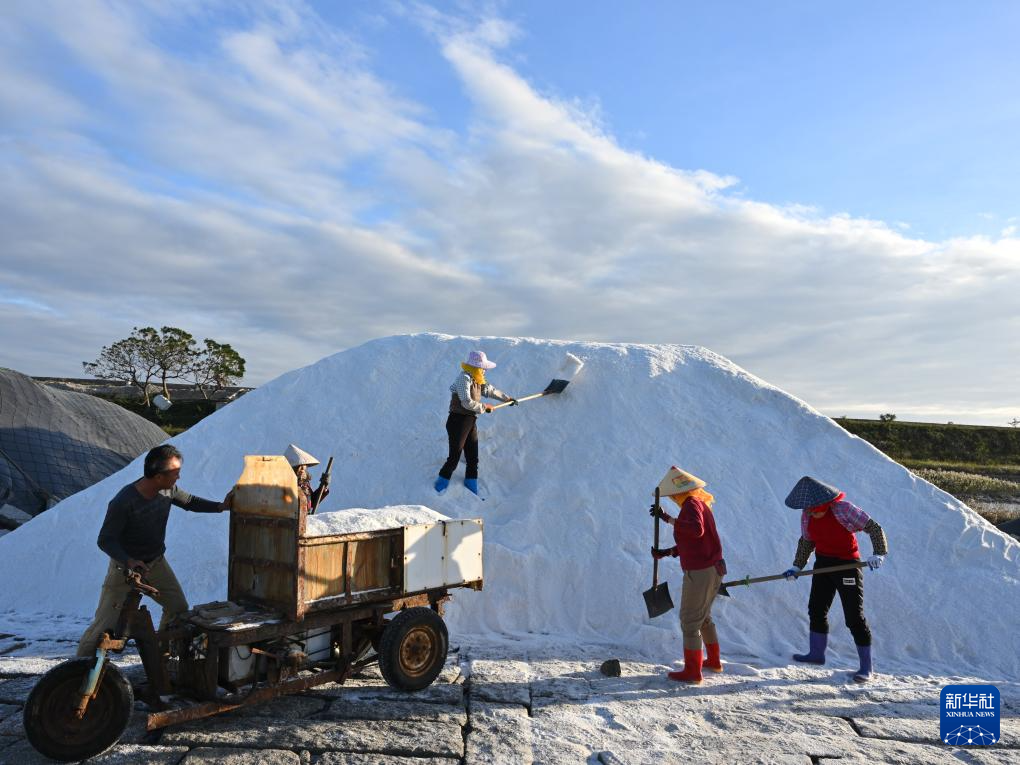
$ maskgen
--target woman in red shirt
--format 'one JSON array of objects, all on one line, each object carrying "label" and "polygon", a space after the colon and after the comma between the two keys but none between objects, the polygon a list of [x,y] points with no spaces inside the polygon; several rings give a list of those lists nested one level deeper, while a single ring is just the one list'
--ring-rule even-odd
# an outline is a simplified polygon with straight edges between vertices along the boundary
[{"label": "woman in red shirt", "polygon": [[[801,510],[801,534],[793,566],[783,573],[791,582],[806,565],[812,550],[815,554],[815,568],[824,568],[861,560],[855,534],[860,531],[868,533],[871,540],[873,553],[867,562],[869,569],[876,570],[882,563],[887,552],[887,541],[882,527],[862,510],[844,499],[844,492],[808,476],[803,476],[784,501],[788,507]],[[860,657],[860,666],[853,679],[857,682],[867,682],[872,675],[871,633],[863,612],[863,578],[861,569],[813,575],[808,607],[810,627],[810,646],[808,654],[794,654],[794,660],[807,663],[824,664],[829,629],[827,614],[838,591],[846,623],[852,634]]]},{"label": "woman in red shirt", "polygon": [[[683,639],[685,665],[683,670],[667,673],[670,680],[694,683],[702,683],[702,667],[715,672],[723,672],[717,633],[711,614],[711,607],[725,571],[720,540],[717,533],[712,508],[715,498],[704,489],[704,481],[673,465],[659,484],[660,496],[672,499],[679,508],[678,516],[674,517],[654,505],[650,513],[673,527],[675,545],[670,548],[652,549],[652,555],[657,559],[669,556],[678,557],[684,573],[679,614]],[[702,638],[707,650],[707,662],[702,660]]]}]

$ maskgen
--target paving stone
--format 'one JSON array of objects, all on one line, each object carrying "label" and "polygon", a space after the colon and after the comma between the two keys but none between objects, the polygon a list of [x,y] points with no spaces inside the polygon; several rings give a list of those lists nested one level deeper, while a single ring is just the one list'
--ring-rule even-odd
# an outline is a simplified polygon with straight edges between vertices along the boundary
[{"label": "paving stone", "polygon": [[531,721],[525,707],[499,704],[471,699],[470,729],[466,738],[464,765],[482,765],[490,763],[497,765],[529,765],[532,761]]},{"label": "paving stone", "polygon": [[883,765],[959,765],[960,759],[954,755],[961,750],[936,744],[931,746],[898,741],[858,738],[844,741],[844,750],[838,755],[823,756],[819,761],[820,765],[845,765],[849,763],[883,763]]},{"label": "paving stone", "polygon": [[485,659],[479,659],[470,661],[470,687],[472,696],[488,701],[512,704],[529,705],[531,701],[531,690],[529,686],[529,670],[526,662],[514,661],[497,661]]},{"label": "paving stone", "polygon": [[328,699],[303,694],[282,696],[265,702],[253,704],[230,712],[241,717],[270,717],[280,719],[300,719],[310,717],[326,709],[329,704]]},{"label": "paving stone", "polygon": [[706,716],[706,721],[722,733],[736,733],[752,731],[758,734],[783,736],[793,733],[801,733],[808,736],[838,736],[853,737],[857,735],[851,725],[843,719],[828,717],[786,714],[773,714],[720,712],[709,711]]},{"label": "paving stone", "polygon": [[[893,739],[924,744],[934,744],[940,741],[940,720],[937,706],[932,717],[919,719],[906,719],[882,717],[856,717],[852,718],[863,736],[872,738]],[[1000,734],[1004,744],[1011,748],[1020,748],[1020,720],[1013,718],[1006,718],[1000,720]],[[1020,762],[1020,751],[1016,759]]]},{"label": "paving stone", "polygon": [[239,749],[233,748],[199,747],[190,751],[181,762],[181,765],[301,765],[300,755],[292,751],[269,749]]},{"label": "paving stone", "polygon": [[14,704],[6,704],[0,703],[0,722],[9,717],[16,714],[20,715],[22,707]]},{"label": "paving stone", "polygon": [[[148,765],[178,765],[187,752],[186,747],[119,745],[106,753],[86,761],[88,765],[137,765],[142,762]],[[6,748],[0,748],[0,765],[51,765],[54,761],[41,755],[24,739],[20,739]]]},{"label": "paving stone", "polygon": [[977,765],[1016,765],[1018,758],[1016,750],[1001,749],[997,746],[992,747],[982,746],[954,750],[955,755],[960,761]]},{"label": "paving stone", "polygon": [[419,691],[411,692],[395,690],[384,684],[354,686],[349,685],[325,684],[310,690],[312,694],[328,698],[356,700],[378,700],[395,702],[404,701],[413,701],[451,705],[464,705],[464,687],[459,684],[432,685]]},{"label": "paving stone", "polygon": [[38,676],[24,676],[0,680],[0,703],[7,704],[14,704],[23,706],[29,694],[37,682],[39,678]]},{"label": "paving stone", "polygon": [[0,721],[0,737],[21,737],[25,736],[23,724],[23,718],[20,713],[15,715],[11,715]]},{"label": "paving stone", "polygon": [[328,751],[369,752],[421,757],[432,756],[461,757],[463,753],[463,739],[460,724],[425,721],[304,720],[295,721],[260,718],[215,717],[166,731],[161,742],[168,745],[201,746],[227,746],[288,749],[307,749],[314,752]]},{"label": "paving stone", "polygon": [[596,761],[602,765],[655,765],[659,764],[670,765],[714,765],[720,763],[741,763],[741,765],[810,765],[812,759],[805,755],[785,753],[760,753],[731,748],[726,748],[705,757],[687,750],[679,751],[663,751],[603,750],[598,753]]},{"label": "paving stone", "polygon": [[579,701],[588,699],[592,694],[591,682],[585,677],[555,677],[531,681],[531,692],[532,698],[539,697],[553,698],[559,700]]},{"label": "paving stone", "polygon": [[459,765],[460,759],[444,758],[433,758],[425,759],[377,754],[368,754],[337,752],[328,752],[313,757],[309,765]]},{"label": "paving stone", "polygon": [[456,724],[462,727],[467,724],[467,712],[462,705],[446,705],[411,700],[402,701],[348,699],[337,699],[324,711],[316,716],[316,719],[357,720],[399,720],[436,721]]}]

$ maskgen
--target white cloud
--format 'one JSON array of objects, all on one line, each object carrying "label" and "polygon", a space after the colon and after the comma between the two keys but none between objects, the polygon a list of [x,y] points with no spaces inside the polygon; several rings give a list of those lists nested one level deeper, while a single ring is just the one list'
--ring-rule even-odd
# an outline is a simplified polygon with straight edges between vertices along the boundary
[{"label": "white cloud", "polygon": [[[25,4],[3,23],[0,34],[21,33],[26,43],[1,55],[12,65],[0,79],[0,99],[29,85],[44,97],[27,103],[26,121],[7,123],[0,149],[0,223],[7,236],[0,271],[2,301],[4,345],[12,365],[30,373],[77,373],[77,363],[138,324],[173,324],[236,345],[247,358],[254,382],[376,335],[420,330],[704,344],[835,415],[880,401],[894,411],[973,412],[975,417],[999,417],[1001,407],[1018,407],[1020,244],[1008,227],[999,239],[980,237],[934,242],[909,237],[900,225],[748,200],[734,192],[736,178],[669,166],[621,147],[592,110],[536,90],[501,58],[521,31],[488,13],[475,24],[420,7],[408,10],[427,28],[464,88],[472,119],[463,135],[437,123],[428,104],[417,104],[372,72],[366,51],[297,2],[255,10],[228,24],[209,5],[70,4]],[[60,47],[97,89],[83,93],[72,80],[44,77],[25,53],[39,40]],[[209,44],[198,52],[174,50],[159,42],[163,25],[201,24]],[[30,315],[33,305],[55,306],[61,316]]]}]

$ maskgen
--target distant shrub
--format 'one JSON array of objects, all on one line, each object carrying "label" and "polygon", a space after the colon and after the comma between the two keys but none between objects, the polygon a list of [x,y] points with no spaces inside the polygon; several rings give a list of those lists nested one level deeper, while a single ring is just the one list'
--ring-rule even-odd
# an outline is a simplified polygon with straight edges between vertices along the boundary
[{"label": "distant shrub", "polygon": [[956,497],[975,497],[980,496],[996,498],[1020,498],[1020,483],[976,474],[950,470],[925,468],[921,468],[912,471],[917,475]]}]

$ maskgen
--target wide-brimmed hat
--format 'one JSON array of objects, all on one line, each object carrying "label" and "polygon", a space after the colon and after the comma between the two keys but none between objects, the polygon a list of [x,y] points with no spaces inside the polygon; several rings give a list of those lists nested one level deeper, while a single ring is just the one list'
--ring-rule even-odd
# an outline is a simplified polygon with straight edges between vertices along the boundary
[{"label": "wide-brimmed hat", "polygon": [[830,502],[839,496],[840,491],[834,487],[809,476],[804,476],[798,482],[786,498],[785,503],[790,508],[803,510]]},{"label": "wide-brimmed hat", "polygon": [[481,351],[471,351],[468,355],[466,363],[470,366],[483,369],[492,369],[496,367],[496,363],[488,360],[485,353]]},{"label": "wide-brimmed hat", "polygon": [[659,485],[660,496],[665,497],[683,494],[705,486],[707,485],[704,481],[674,465],[669,469]]},{"label": "wide-brimmed hat", "polygon": [[293,444],[289,444],[285,452],[285,456],[291,466],[295,468],[302,465],[309,466],[320,465],[320,461],[315,458],[307,452]]}]

